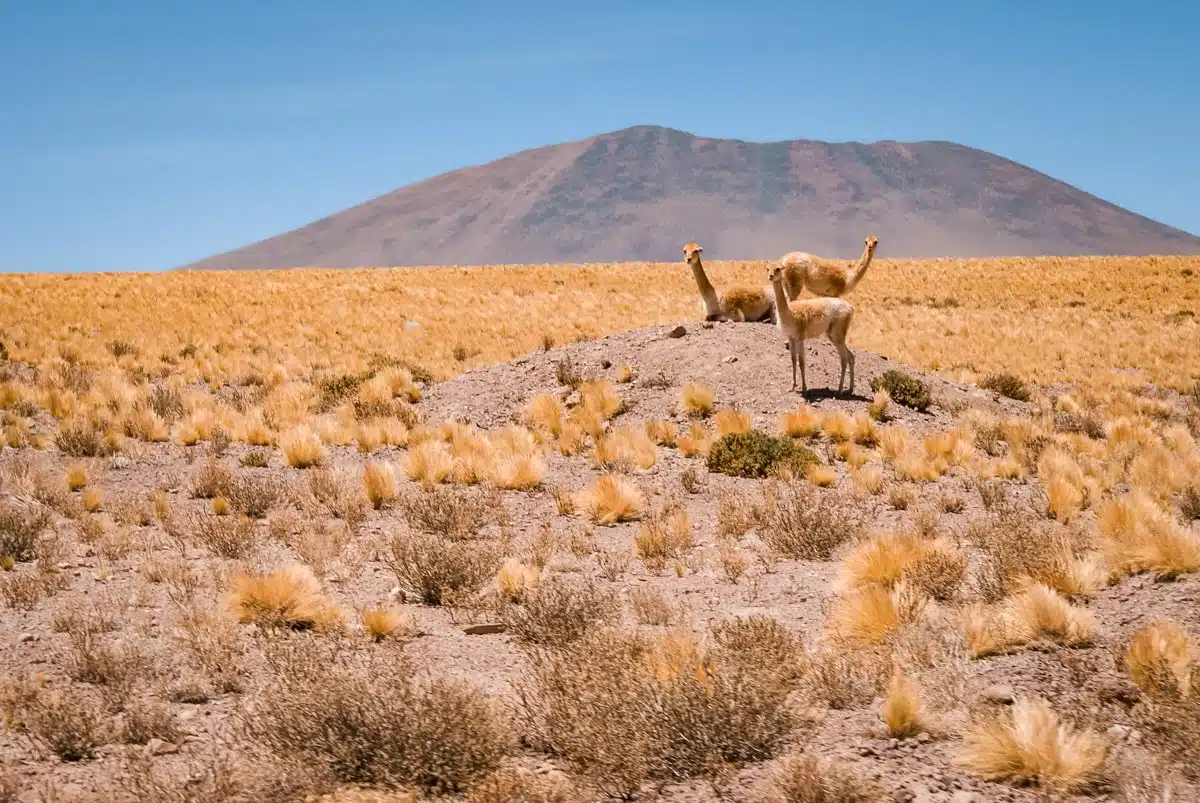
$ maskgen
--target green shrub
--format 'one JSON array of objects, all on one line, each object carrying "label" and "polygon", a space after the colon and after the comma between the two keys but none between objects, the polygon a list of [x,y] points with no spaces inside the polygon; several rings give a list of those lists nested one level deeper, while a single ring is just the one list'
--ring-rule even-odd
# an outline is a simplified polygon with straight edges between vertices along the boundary
[{"label": "green shrub", "polygon": [[776,438],[754,429],[746,432],[728,434],[717,440],[712,446],[707,461],[708,471],[741,477],[765,477],[778,466],[798,467],[809,462],[817,462],[818,458],[812,451],[788,438]]},{"label": "green shrub", "polygon": [[979,387],[1018,401],[1028,401],[1031,395],[1030,388],[1021,378],[1009,373],[989,374],[979,383]]},{"label": "green shrub", "polygon": [[266,468],[268,464],[267,456],[261,451],[255,450],[244,456],[241,462],[243,466],[253,468]]},{"label": "green shrub", "polygon": [[919,411],[925,411],[932,402],[930,391],[928,384],[895,369],[886,371],[882,376],[871,381],[871,391],[878,391],[881,387],[887,391],[892,400],[900,404]]}]

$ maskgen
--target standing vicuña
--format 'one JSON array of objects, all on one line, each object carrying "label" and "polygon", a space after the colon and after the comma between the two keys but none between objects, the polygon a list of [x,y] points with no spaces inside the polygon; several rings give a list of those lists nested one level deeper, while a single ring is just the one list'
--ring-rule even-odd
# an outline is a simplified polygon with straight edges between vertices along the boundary
[{"label": "standing vicu\u00f1a", "polygon": [[798,363],[802,394],[807,395],[804,341],[826,335],[838,350],[840,362],[838,393],[842,392],[847,369],[849,368],[849,393],[853,395],[855,380],[854,370],[855,356],[845,343],[854,312],[852,305],[840,298],[822,297],[789,302],[784,291],[784,268],[776,264],[768,273],[774,291],[778,327],[787,339],[792,365],[792,392],[796,389],[797,367]]},{"label": "standing vicu\u00f1a", "polygon": [[687,242],[683,248],[685,260],[691,268],[701,296],[707,321],[726,320],[752,322],[774,322],[774,301],[769,288],[746,285],[735,285],[719,295],[707,277],[701,261],[702,246],[695,242]]},{"label": "standing vicu\u00f1a", "polygon": [[878,238],[872,235],[866,237],[863,254],[857,264],[828,259],[805,252],[791,252],[780,258],[779,263],[786,272],[795,271],[799,276],[795,279],[788,275],[789,284],[797,283],[802,287],[807,286],[816,296],[840,297],[852,292],[866,274],[878,244]]}]

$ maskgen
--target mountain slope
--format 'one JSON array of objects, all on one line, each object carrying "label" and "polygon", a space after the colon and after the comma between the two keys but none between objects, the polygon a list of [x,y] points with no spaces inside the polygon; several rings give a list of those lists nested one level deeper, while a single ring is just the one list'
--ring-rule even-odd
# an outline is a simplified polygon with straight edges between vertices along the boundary
[{"label": "mountain slope", "polygon": [[450,172],[387,194],[278,236],[186,266],[206,269],[675,260],[684,241],[699,240],[710,258],[772,258],[795,248],[843,258],[856,255],[866,233],[880,236],[880,257],[1200,253],[1200,238],[1128,211],[1022,165],[987,152],[947,142],[830,143],[806,140],[763,143],[704,138],[662,127],[638,126],[586,139],[524,151],[491,163]]}]

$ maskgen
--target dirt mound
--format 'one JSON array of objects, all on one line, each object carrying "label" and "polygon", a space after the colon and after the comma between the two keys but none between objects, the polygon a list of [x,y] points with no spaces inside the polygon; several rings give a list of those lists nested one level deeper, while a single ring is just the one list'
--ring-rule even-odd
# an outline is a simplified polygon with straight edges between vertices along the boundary
[{"label": "dirt mound", "polygon": [[835,348],[825,339],[807,341],[806,372],[809,392],[807,400],[798,392],[791,392],[791,370],[786,343],[775,325],[734,323],[704,323],[692,320],[633,330],[532,354],[509,363],[471,370],[428,389],[421,405],[427,421],[458,419],[486,429],[517,422],[527,401],[542,393],[568,394],[559,376],[560,366],[569,366],[583,379],[617,377],[623,362],[633,370],[633,380],[620,388],[622,396],[637,418],[671,417],[677,413],[681,387],[694,382],[713,388],[716,408],[734,407],[755,417],[755,426],[773,424],[775,417],[805,402],[824,411],[859,412],[872,397],[871,382],[890,370],[898,370],[928,384],[934,403],[923,413],[893,403],[889,409],[895,420],[916,432],[945,428],[953,423],[953,411],[967,404],[1010,413],[1022,411],[1025,405],[970,385],[964,385],[918,371],[862,349],[850,344],[855,356],[855,393],[836,394],[840,363]]}]

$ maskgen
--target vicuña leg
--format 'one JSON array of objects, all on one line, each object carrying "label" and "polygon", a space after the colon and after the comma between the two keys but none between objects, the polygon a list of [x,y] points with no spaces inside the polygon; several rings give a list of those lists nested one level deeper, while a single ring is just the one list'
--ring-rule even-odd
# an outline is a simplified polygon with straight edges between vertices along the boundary
[{"label": "vicu\u00f1a leg", "polygon": [[[794,357],[798,363],[801,382],[801,390],[802,396],[807,396],[806,372],[806,364],[805,345],[802,339],[799,341],[794,341],[792,351]],[[793,381],[793,391],[794,389],[794,379]]]}]

